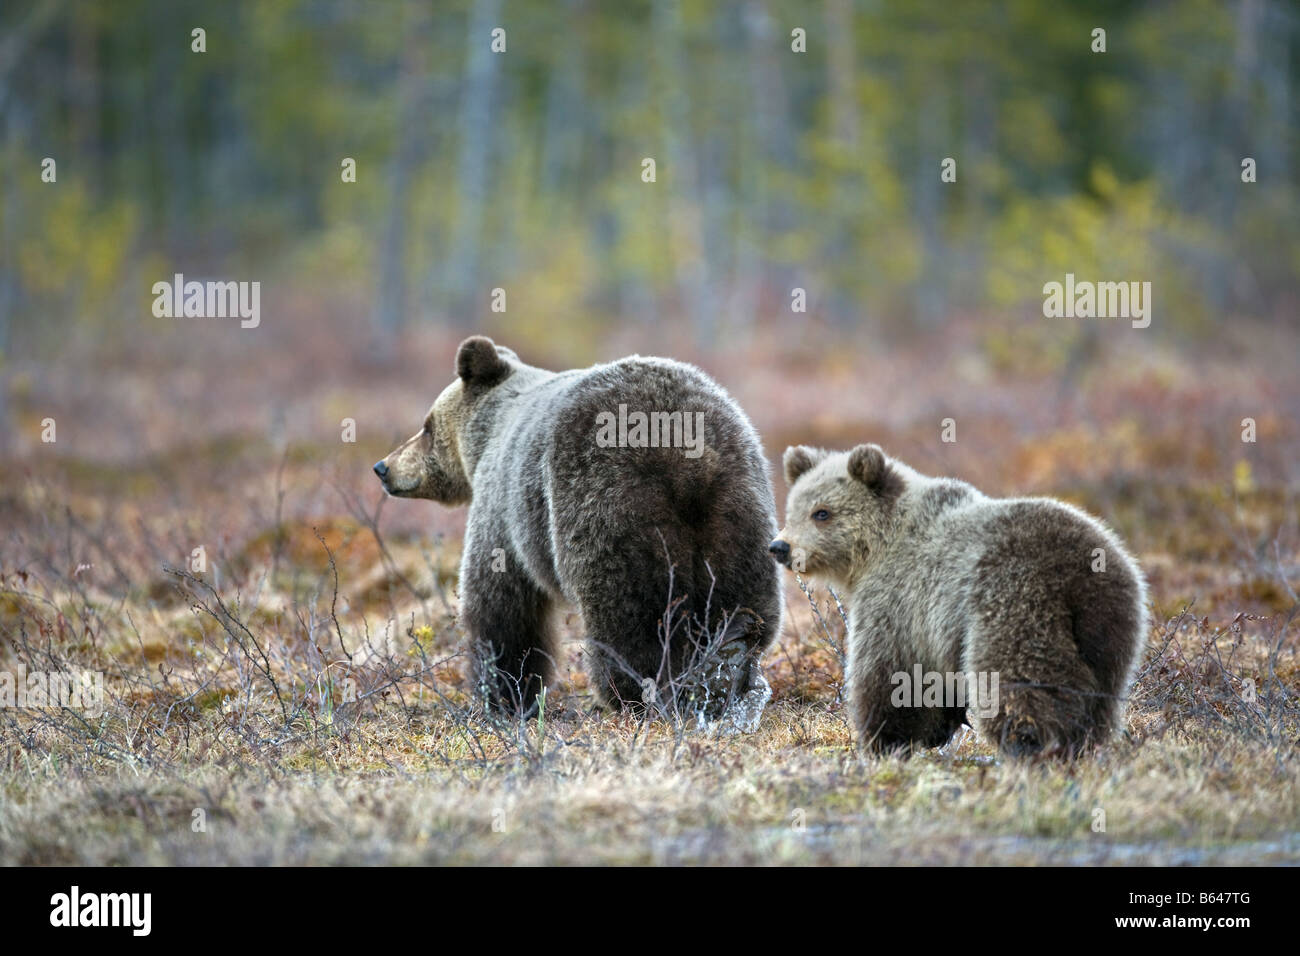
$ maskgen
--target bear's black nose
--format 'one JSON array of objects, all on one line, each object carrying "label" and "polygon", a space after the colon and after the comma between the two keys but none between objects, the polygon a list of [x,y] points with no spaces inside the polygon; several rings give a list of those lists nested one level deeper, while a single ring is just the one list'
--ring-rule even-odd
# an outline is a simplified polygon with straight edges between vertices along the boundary
[{"label": "bear's black nose", "polygon": [[783,564],[788,563],[790,552],[790,547],[788,543],[779,539],[773,541],[769,547],[769,551],[773,554],[777,561]]},{"label": "bear's black nose", "polygon": [[377,476],[382,479],[385,478],[388,472],[388,467],[382,459],[374,465],[373,469]]}]

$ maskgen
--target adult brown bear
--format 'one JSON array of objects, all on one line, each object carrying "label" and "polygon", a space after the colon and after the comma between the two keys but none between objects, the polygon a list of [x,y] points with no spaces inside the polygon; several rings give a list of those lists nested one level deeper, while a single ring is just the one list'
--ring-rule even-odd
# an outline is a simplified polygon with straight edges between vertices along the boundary
[{"label": "adult brown bear", "polygon": [[462,622],[472,640],[478,687],[490,705],[529,712],[552,671],[556,649],[550,611],[561,601],[579,608],[585,625],[592,685],[603,704],[643,703],[667,689],[694,697],[690,705],[702,718],[713,719],[747,701],[743,724],[755,724],[754,698],[766,690],[757,659],[779,631],[782,607],[778,572],[766,552],[777,523],[767,463],[754,427],[726,392],[697,368],[667,359],[637,357],[560,373],[529,366],[484,336],[463,341],[456,357],[456,378],[435,401],[420,430],[374,467],[389,494],[469,507],[459,585]]}]

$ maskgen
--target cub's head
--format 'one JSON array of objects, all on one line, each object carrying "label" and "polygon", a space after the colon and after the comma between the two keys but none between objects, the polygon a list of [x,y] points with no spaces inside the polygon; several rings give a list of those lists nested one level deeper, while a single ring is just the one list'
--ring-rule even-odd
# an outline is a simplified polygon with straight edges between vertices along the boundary
[{"label": "cub's head", "polygon": [[843,586],[855,579],[872,552],[884,543],[893,509],[904,488],[904,476],[877,444],[862,444],[847,452],[830,452],[798,445],[787,449],[784,456],[784,473],[789,490],[786,506],[786,524],[769,548],[777,561],[793,570]]},{"label": "cub's head", "polygon": [[487,393],[509,377],[518,361],[514,351],[495,345],[490,338],[476,336],[467,339],[460,345],[456,359],[456,380],[444,389],[426,415],[419,432],[401,444],[372,468],[387,491],[392,496],[431,499],[447,505],[465,504],[471,499],[471,489],[462,449],[464,430],[474,407]]}]

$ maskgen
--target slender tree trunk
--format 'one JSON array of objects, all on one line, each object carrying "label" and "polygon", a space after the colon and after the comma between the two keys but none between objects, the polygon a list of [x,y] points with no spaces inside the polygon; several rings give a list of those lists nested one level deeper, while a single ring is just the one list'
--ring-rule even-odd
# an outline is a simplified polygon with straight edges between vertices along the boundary
[{"label": "slender tree trunk", "polygon": [[96,194],[100,193],[102,181],[97,153],[99,125],[99,113],[97,63],[97,31],[95,14],[88,12],[70,18],[72,68],[69,86],[71,111],[71,137],[76,155],[82,159],[82,175],[94,188]]},{"label": "slender tree trunk", "polygon": [[671,226],[670,243],[681,308],[690,316],[697,335],[706,343],[711,339],[712,320],[702,207],[701,179],[694,150],[690,124],[689,102],[685,95],[691,83],[685,74],[685,59],[682,48],[682,26],[679,0],[656,0],[653,13],[655,40],[660,73],[658,86],[663,98],[665,123],[661,127],[663,150],[668,163],[657,163],[658,187],[667,190]]},{"label": "slender tree trunk", "polygon": [[794,167],[796,161],[787,90],[782,71],[784,56],[788,51],[788,34],[778,28],[769,11],[767,0],[751,0],[744,9],[748,40],[749,82],[754,94],[753,120],[758,148],[748,147],[742,159],[742,194],[756,211],[749,223],[750,235],[741,233],[736,252],[738,280],[735,315],[751,321],[757,318],[765,287],[776,290],[779,300],[777,315],[789,320],[789,294],[798,283],[793,272],[785,262],[772,262],[766,251],[775,237],[790,229],[796,220],[787,194],[771,189],[770,168],[786,174]]},{"label": "slender tree trunk", "polygon": [[[545,124],[541,163],[542,197],[548,197],[555,193],[564,195],[577,177],[583,146],[583,111],[582,88],[585,66],[583,37],[577,26],[570,30],[564,30],[552,61],[545,108]],[[565,0],[564,10],[572,23],[577,24],[584,13],[583,0]]]},{"label": "slender tree trunk", "polygon": [[9,355],[11,343],[12,316],[20,294],[19,279],[13,265],[17,258],[21,197],[18,185],[20,175],[33,175],[30,171],[11,168],[17,152],[17,121],[10,103],[11,94],[10,78],[19,67],[23,58],[41,36],[54,22],[64,5],[63,0],[45,0],[30,9],[25,18],[0,39],[0,332],[0,451],[7,451],[12,446],[13,430],[8,405],[9,383]]},{"label": "slender tree trunk", "polygon": [[501,25],[501,0],[475,0],[468,21],[467,47],[460,119],[460,148],[458,170],[457,215],[454,246],[449,257],[452,321],[462,326],[472,325],[483,312],[487,299],[487,290],[483,285],[483,268],[481,247],[487,177],[496,125],[492,110],[499,66],[495,62],[500,54],[491,53],[491,30]]},{"label": "slender tree trunk", "polygon": [[[839,149],[852,152],[858,148],[859,128],[857,110],[855,49],[854,38],[854,11],[850,0],[826,0],[824,18],[827,48],[826,63],[830,103],[832,134]],[[833,264],[833,271],[843,274],[850,266],[847,256],[853,247],[853,229],[849,217],[854,217],[863,206],[858,177],[842,174],[838,177],[836,203],[830,214],[830,224],[825,245],[825,261]],[[834,289],[823,297],[824,306],[832,321],[839,325],[848,325],[863,318],[859,313],[860,303],[851,302]]]},{"label": "slender tree trunk", "polygon": [[421,105],[428,80],[424,50],[427,39],[414,13],[408,17],[398,85],[398,123],[395,152],[389,173],[389,204],[380,247],[379,275],[380,281],[377,298],[376,324],[380,340],[375,348],[376,358],[392,358],[399,333],[406,324],[409,298],[408,291],[407,247],[409,235],[408,205],[412,173],[418,159],[420,132],[422,126]]},{"label": "slender tree trunk", "polygon": [[943,134],[947,129],[947,97],[937,87],[925,96],[923,108],[916,114],[921,160],[917,165],[915,187],[917,221],[922,241],[922,267],[920,279],[914,292],[914,306],[919,324],[926,328],[933,328],[941,322],[946,310],[947,252],[942,230],[942,211],[945,205],[943,192],[954,187],[940,180]]},{"label": "slender tree trunk", "polygon": [[984,172],[989,157],[995,154],[996,98],[991,94],[989,74],[977,60],[971,60],[965,65],[962,98],[963,132],[962,154],[959,159],[958,174],[963,201],[964,243],[960,273],[960,296],[967,301],[977,301],[982,293],[987,260],[986,250],[990,247],[989,191]]},{"label": "slender tree trunk", "polygon": [[5,78],[0,74],[0,132],[0,195],[3,199],[0,203],[0,452],[7,452],[12,446],[12,426],[8,404],[10,352],[10,331],[13,311],[17,303],[18,281],[13,265],[16,260],[17,245],[15,235],[19,209],[18,172],[12,168],[11,151],[13,147],[13,120],[9,111],[5,108]]}]

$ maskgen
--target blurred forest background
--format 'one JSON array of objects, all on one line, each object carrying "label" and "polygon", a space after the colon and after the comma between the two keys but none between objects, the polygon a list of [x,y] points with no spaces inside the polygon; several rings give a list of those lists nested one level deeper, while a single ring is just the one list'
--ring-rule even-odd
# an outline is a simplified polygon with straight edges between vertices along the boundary
[{"label": "blurred forest background", "polygon": [[[454,345],[470,331],[492,334],[535,364],[571,368],[637,351],[698,361],[753,415],[772,457],[794,441],[846,446],[871,437],[923,469],[953,473],[1004,492],[1110,488],[1193,465],[1214,488],[1296,487],[1300,333],[1300,5],[1282,0],[989,4],[659,0],[370,4],[340,0],[249,2],[23,0],[0,8],[0,439],[17,482],[37,460],[147,468],[186,515],[201,510],[178,468],[229,470],[232,489],[254,468],[295,455],[316,487],[301,513],[339,510],[320,478],[376,495],[367,466],[410,432],[450,375]],[[1150,281],[1153,321],[1143,330],[1122,319],[1045,319],[1042,286],[1069,273],[1083,280]],[[154,317],[152,284],[174,276],[261,282],[261,321]],[[392,514],[413,533],[431,519],[458,530],[458,513],[412,506]],[[941,421],[961,421],[956,443],[940,441]],[[1258,423],[1258,442],[1242,443],[1243,417]],[[58,422],[58,441],[42,442],[44,419]],[[356,422],[356,442],[339,442],[344,419]],[[957,181],[940,179],[951,157]]]},{"label": "blurred forest background", "polygon": [[[204,4],[190,0],[27,1],[0,8],[0,441],[24,476],[31,457],[150,464],[155,475],[220,447],[223,462],[298,456],[336,468],[339,482],[367,482],[367,465],[410,431],[449,376],[455,343],[470,331],[492,334],[536,364],[570,368],[640,350],[699,361],[751,411],[773,456],[794,440],[844,445],[875,437],[921,467],[1033,491],[1098,481],[1102,462],[1129,480],[1187,460],[1218,482],[1294,484],[1300,257],[1300,6],[1281,0],[990,4],[659,0],[371,4],[334,0]],[[1042,286],[1072,273],[1082,280],[1150,281],[1151,328],[1116,319],[1045,319]],[[152,284],[173,277],[261,282],[261,321],[154,317]],[[941,421],[962,420],[957,443],[939,442]],[[1258,422],[1259,442],[1242,443],[1244,417]],[[357,441],[339,445],[343,420],[356,421]],[[59,422],[58,442],[41,442],[46,417]],[[956,182],[941,180],[944,160],[955,160]]]},{"label": "blurred forest background", "polygon": [[[807,289],[810,316],[876,336],[941,326],[954,313],[1041,307],[1043,283],[1072,271],[1079,277],[1153,281],[1159,334],[1194,335],[1229,317],[1293,318],[1300,256],[1300,170],[1297,160],[1300,6],[1283,0],[987,4],[666,0],[375,4],[337,0],[207,3],[196,0],[16,1],[0,9],[0,347],[8,358],[60,347],[72,335],[120,336],[149,322],[149,284],[174,272],[261,279],[268,315],[296,294],[352,306],[354,320],[390,333],[412,323],[506,328],[520,340],[585,342],[608,326],[686,321],[700,346],[733,345],[764,319],[790,319],[791,288]],[[509,292],[505,317],[489,312],[493,287]],[[41,182],[40,161],[57,159],[58,185]],[[1258,184],[1241,183],[1242,158],[1257,160]],[[940,182],[940,162],[957,159],[957,182]],[[206,53],[191,52],[191,28],[206,29]],[[356,159],[357,183],[341,182],[342,158]],[[656,159],[657,183],[641,182],[642,158]],[[495,27],[506,29],[506,53],[489,49]],[[1094,27],[1106,29],[1106,53],[1092,53]],[[791,51],[793,29],[806,30],[806,54]]]}]

